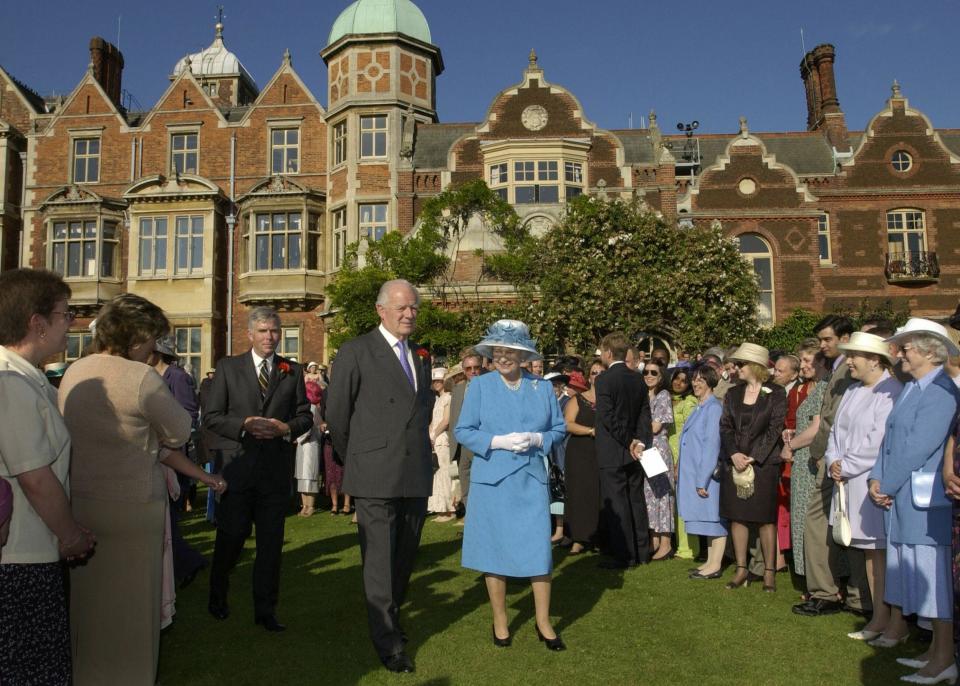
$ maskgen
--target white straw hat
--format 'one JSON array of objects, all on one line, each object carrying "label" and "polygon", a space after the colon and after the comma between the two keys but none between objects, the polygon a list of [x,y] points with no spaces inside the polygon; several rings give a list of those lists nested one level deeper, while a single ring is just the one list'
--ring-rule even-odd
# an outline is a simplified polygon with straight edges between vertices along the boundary
[{"label": "white straw hat", "polygon": [[769,351],[764,347],[754,343],[744,342],[729,356],[728,360],[756,363],[766,368],[769,364]]},{"label": "white straw hat", "polygon": [[445,378],[447,373],[447,369],[442,367],[436,367],[432,369],[431,377],[432,381],[443,381]]},{"label": "white straw hat", "polygon": [[886,358],[892,365],[896,363],[895,357],[890,353],[889,344],[881,337],[870,333],[857,331],[853,333],[847,343],[841,343],[838,347],[841,351],[848,352],[872,353]]},{"label": "white straw hat", "polygon": [[954,342],[950,339],[946,329],[943,325],[927,319],[919,318],[910,318],[904,326],[898,329],[896,334],[887,340],[887,342],[900,344],[904,339],[916,334],[923,334],[930,335],[940,340],[946,346],[949,356],[956,356],[960,355],[960,350]]}]

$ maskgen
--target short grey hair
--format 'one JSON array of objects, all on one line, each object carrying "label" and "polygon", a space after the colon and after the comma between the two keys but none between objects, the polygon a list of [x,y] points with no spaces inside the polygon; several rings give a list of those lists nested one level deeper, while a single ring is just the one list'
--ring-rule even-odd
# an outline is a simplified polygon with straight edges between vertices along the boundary
[{"label": "short grey hair", "polygon": [[415,286],[405,279],[394,279],[385,282],[381,287],[378,293],[376,304],[380,306],[384,306],[388,305],[390,291],[397,286],[402,285],[407,287],[415,296],[417,306],[420,302],[420,295],[418,290]]},{"label": "short grey hair", "polygon": [[905,343],[910,343],[922,355],[930,355],[934,364],[942,365],[948,358],[948,354],[947,347],[940,338],[934,335],[920,333],[916,333],[901,341],[901,346]]},{"label": "short grey hair", "polygon": [[269,320],[274,321],[278,327],[281,325],[280,315],[274,308],[266,306],[259,306],[252,309],[248,315],[248,331],[253,331],[257,323]]}]

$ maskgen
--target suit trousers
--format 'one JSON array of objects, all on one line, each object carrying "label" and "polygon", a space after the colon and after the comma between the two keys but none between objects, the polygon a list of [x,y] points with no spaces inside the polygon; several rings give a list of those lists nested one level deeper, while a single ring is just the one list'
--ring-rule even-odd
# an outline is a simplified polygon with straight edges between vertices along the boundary
[{"label": "suit trousers", "polygon": [[864,551],[856,548],[842,548],[833,541],[829,518],[834,480],[825,477],[825,461],[821,460],[806,514],[804,536],[804,561],[807,589],[814,600],[835,600],[839,590],[837,579],[841,556],[845,554],[849,564],[850,575],[847,584],[845,604],[849,607],[866,611],[872,610],[872,602],[866,572]]},{"label": "suit trousers", "polygon": [[619,562],[630,564],[647,563],[649,556],[649,524],[643,486],[644,476],[640,462],[634,462],[613,469],[603,468],[599,470],[601,505],[601,526],[606,533],[606,541],[611,555]]},{"label": "suit trousers", "polygon": [[[289,479],[255,479],[250,486],[239,490],[229,490],[221,496],[217,509],[217,533],[210,577],[210,600],[222,605],[226,603],[230,574],[241,554],[245,542],[251,532],[252,525],[256,526],[256,554],[253,571],[253,594],[255,618],[273,615],[278,601],[281,560],[286,512],[289,506]],[[288,485],[284,488],[278,488],[279,480]]]},{"label": "suit trousers", "polygon": [[470,484],[471,468],[473,457],[473,452],[460,444],[457,449],[457,454],[454,459],[456,459],[458,466],[458,477],[460,482],[461,496],[461,501],[466,507]]},{"label": "suit trousers", "polygon": [[363,569],[362,574],[367,607],[368,622],[371,639],[379,656],[385,658],[401,652],[404,646],[404,636],[399,620],[399,611],[404,602],[418,547],[427,510],[427,498],[377,498],[355,497]]}]

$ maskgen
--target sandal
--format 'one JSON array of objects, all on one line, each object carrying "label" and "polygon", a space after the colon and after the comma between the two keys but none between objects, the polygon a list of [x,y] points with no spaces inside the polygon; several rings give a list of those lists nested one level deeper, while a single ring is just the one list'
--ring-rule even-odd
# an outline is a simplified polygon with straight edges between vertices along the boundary
[{"label": "sandal", "polygon": [[762,587],[762,592],[772,593],[776,593],[776,576],[777,570],[774,568],[765,568],[765,572],[773,573],[774,577],[774,583],[767,585],[769,584],[764,583]]},{"label": "sandal", "polygon": [[330,514],[334,516],[339,515],[340,513],[340,511],[336,509],[331,509]]},{"label": "sandal", "polygon": [[[749,575],[746,573],[741,581],[732,580],[725,585],[726,590],[733,590],[738,589],[742,587],[748,583],[749,579]],[[742,570],[747,570],[746,566],[735,565],[737,570],[744,569]]]}]

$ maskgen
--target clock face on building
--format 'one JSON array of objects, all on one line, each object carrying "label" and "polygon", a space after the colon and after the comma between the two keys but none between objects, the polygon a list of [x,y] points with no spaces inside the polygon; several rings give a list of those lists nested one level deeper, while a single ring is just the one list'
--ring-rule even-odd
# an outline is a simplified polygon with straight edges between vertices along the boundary
[{"label": "clock face on building", "polygon": [[542,129],[546,126],[548,119],[548,114],[544,107],[537,105],[531,105],[524,109],[521,115],[521,123],[529,130],[534,131],[538,131]]}]

